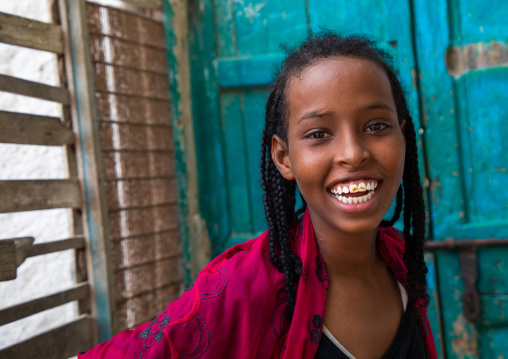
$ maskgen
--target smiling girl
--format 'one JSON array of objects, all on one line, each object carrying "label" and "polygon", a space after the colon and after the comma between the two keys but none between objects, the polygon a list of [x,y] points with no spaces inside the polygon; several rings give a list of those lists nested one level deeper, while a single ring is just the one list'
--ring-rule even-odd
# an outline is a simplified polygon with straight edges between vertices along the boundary
[{"label": "smiling girl", "polygon": [[[81,357],[132,358],[437,358],[430,326],[426,316],[428,301],[423,253],[425,214],[418,168],[415,130],[401,86],[391,65],[391,58],[370,40],[359,36],[345,37],[324,33],[310,38],[298,47],[288,51],[268,99],[262,143],[261,176],[268,231],[259,237],[234,247],[213,260],[200,274],[192,287],[153,321],[119,334],[109,341],[94,348]],[[391,227],[403,211],[404,233]],[[296,187],[302,195],[303,209],[295,210]],[[393,218],[383,221],[395,197],[396,206]]]}]

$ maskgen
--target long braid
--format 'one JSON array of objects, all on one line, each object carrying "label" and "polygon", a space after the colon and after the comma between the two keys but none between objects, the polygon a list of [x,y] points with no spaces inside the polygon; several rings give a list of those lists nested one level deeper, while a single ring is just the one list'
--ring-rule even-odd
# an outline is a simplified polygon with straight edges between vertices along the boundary
[{"label": "long braid", "polygon": [[[429,299],[426,290],[426,278],[427,268],[424,261],[423,249],[425,238],[425,211],[422,187],[420,183],[420,179],[418,165],[418,159],[415,129],[412,121],[407,121],[406,130],[407,142],[406,140],[407,152],[405,162],[405,171],[403,177],[403,182],[407,188],[405,202],[405,207],[409,209],[405,211],[404,217],[404,234],[406,238],[406,249],[404,257],[404,261],[408,271],[408,290],[415,306],[418,306],[418,299],[423,299],[423,306],[428,305]],[[410,234],[410,228],[414,230]]]},{"label": "long braid", "polygon": [[275,86],[267,101],[266,114],[266,123],[262,138],[262,149],[260,165],[261,169],[261,182],[263,190],[263,199],[266,217],[269,229],[269,252],[272,263],[285,275],[285,285],[288,296],[287,314],[291,320],[296,301],[296,289],[301,271],[301,259],[292,251],[289,241],[290,235],[289,226],[296,220],[295,209],[295,196],[296,186],[294,181],[286,181],[278,171],[271,157],[271,139],[273,134],[285,132],[278,127],[281,121],[274,120],[280,115],[280,103],[282,96],[278,91],[279,87]]},{"label": "long braid", "polygon": [[428,304],[425,275],[427,271],[423,257],[423,245],[425,237],[425,211],[418,168],[418,160],[414,125],[409,112],[402,87],[395,74],[390,55],[376,47],[375,42],[366,37],[358,36],[343,37],[325,31],[320,34],[312,36],[298,47],[294,48],[284,47],[288,55],[284,61],[276,78],[267,102],[260,163],[264,208],[269,231],[269,252],[271,260],[281,273],[285,273],[285,285],[288,297],[287,315],[292,318],[296,300],[296,291],[302,268],[301,259],[292,251],[291,242],[290,226],[306,208],[306,200],[302,197],[302,208],[296,212],[295,207],[296,183],[283,178],[276,168],[271,156],[271,141],[274,134],[287,143],[287,120],[288,106],[286,98],[286,90],[289,80],[319,59],[344,56],[370,60],[380,66],[385,72],[391,85],[400,123],[405,120],[406,156],[402,183],[397,193],[395,210],[392,219],[382,221],[381,226],[392,226],[403,212],[405,243],[406,247],[404,261],[408,270],[407,289],[415,309],[419,312],[417,302],[423,300],[423,306]]}]

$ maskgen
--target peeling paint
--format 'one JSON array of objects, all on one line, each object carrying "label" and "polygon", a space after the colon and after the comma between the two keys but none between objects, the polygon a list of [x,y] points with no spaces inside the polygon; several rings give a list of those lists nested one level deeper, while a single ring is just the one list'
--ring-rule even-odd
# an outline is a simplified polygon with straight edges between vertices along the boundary
[{"label": "peeling paint", "polygon": [[254,5],[250,2],[247,7],[244,8],[243,13],[245,16],[252,23],[254,22],[254,18],[260,17],[260,10],[266,5],[263,3]]},{"label": "peeling paint", "polygon": [[477,356],[478,348],[477,333],[475,329],[472,330],[472,335],[468,330],[468,321],[461,312],[453,323],[452,322],[453,333],[456,337],[451,339],[451,343],[453,351],[457,358],[465,358],[471,355]]},{"label": "peeling paint", "polygon": [[469,44],[462,46],[453,46],[447,49],[445,53],[445,63],[449,74],[455,78],[459,78],[469,71],[482,69],[493,68],[508,65],[508,44],[497,41],[492,41],[490,42],[481,42]]}]

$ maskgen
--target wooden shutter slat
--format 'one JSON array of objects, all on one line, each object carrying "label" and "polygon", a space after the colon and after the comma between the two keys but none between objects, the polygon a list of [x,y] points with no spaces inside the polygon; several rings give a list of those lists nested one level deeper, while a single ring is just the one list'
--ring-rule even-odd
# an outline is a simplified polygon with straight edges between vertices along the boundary
[{"label": "wooden shutter slat", "polygon": [[60,240],[38,244],[34,245],[26,251],[26,257],[31,257],[55,252],[70,249],[76,249],[83,248],[85,243],[83,236],[77,237]]},{"label": "wooden shutter slat", "polygon": [[60,208],[80,208],[82,203],[81,198],[79,184],[76,179],[68,179],[66,180],[6,180],[0,181],[0,213],[47,209]]},{"label": "wooden shutter slat", "polygon": [[7,324],[32,315],[73,301],[87,298],[89,294],[89,287],[88,283],[82,283],[68,290],[57,293],[41,298],[33,300],[0,310],[0,326]]},{"label": "wooden shutter slat", "polygon": [[0,127],[3,131],[0,131],[0,142],[6,143],[38,145],[59,146],[66,144],[71,144],[75,142],[75,136],[72,130],[66,127],[58,118],[11,112],[4,111],[0,111]]},{"label": "wooden shutter slat", "polygon": [[91,335],[92,333],[92,321],[89,316],[85,315],[77,320],[26,340],[4,349],[0,351],[0,358],[8,358],[39,359],[42,357],[46,359],[55,359],[68,358],[74,356],[78,353],[88,350],[92,345]]},{"label": "wooden shutter slat", "polygon": [[59,54],[63,54],[63,44],[61,27],[55,24],[45,23],[9,14],[0,13],[0,42],[39,50],[48,51]]},{"label": "wooden shutter slat", "polygon": [[17,261],[16,258],[16,246],[14,241],[0,241],[0,281],[12,280],[16,278]]},{"label": "wooden shutter slat", "polygon": [[133,4],[134,5],[146,8],[148,8],[160,10],[162,9],[162,1],[160,0],[124,0],[124,2]]},{"label": "wooden shutter slat", "polygon": [[68,90],[66,88],[56,87],[22,79],[6,75],[0,75],[0,91],[8,92],[12,93],[56,102],[66,105],[70,104],[70,98]]}]

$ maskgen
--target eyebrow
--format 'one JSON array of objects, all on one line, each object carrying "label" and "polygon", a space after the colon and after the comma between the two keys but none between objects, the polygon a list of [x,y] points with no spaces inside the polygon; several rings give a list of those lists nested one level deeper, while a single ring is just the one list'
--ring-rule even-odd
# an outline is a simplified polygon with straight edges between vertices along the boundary
[{"label": "eyebrow", "polygon": [[373,110],[380,109],[389,111],[393,113],[395,113],[393,108],[390,106],[382,102],[378,102],[380,103],[375,103],[361,108],[360,110],[362,111],[369,110]]},{"label": "eyebrow", "polygon": [[[377,102],[379,103],[374,103],[363,107],[358,110],[363,111],[374,110],[378,109],[390,111],[391,113],[395,113],[394,109],[390,106],[382,102]],[[322,112],[318,110],[314,111],[312,111],[304,115],[297,120],[297,124],[304,120],[311,118],[321,118],[326,116],[330,112],[326,111]]]},{"label": "eyebrow", "polygon": [[326,112],[321,112],[318,110],[314,111],[312,111],[304,115],[297,120],[297,123],[299,123],[304,120],[311,118],[317,118],[315,117],[321,118],[328,114],[330,112],[324,111]]}]

